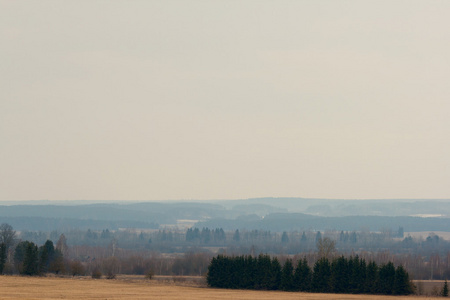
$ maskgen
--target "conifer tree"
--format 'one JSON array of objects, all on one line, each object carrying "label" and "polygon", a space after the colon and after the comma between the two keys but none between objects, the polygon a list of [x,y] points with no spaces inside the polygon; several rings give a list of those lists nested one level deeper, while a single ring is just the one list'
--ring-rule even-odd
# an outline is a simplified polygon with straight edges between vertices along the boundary
[{"label": "conifer tree", "polygon": [[365,260],[361,258],[359,260],[359,278],[360,276],[358,283],[358,293],[364,293],[367,289],[367,265]]},{"label": "conifer tree", "polygon": [[218,260],[219,260],[221,256],[220,255],[216,257],[213,257],[208,267],[208,270],[206,278],[208,286],[213,287],[219,287],[217,283],[217,279],[219,275],[220,277],[220,271],[218,267]]},{"label": "conifer tree", "polygon": [[366,276],[365,293],[374,294],[378,293],[377,289],[378,281],[378,267],[376,263],[372,261],[367,265],[366,272]]},{"label": "conifer tree", "polygon": [[322,235],[320,231],[317,231],[315,239],[316,244],[320,239],[322,239]]},{"label": "conifer tree", "polygon": [[23,263],[23,267],[22,274],[31,276],[33,275],[37,275],[39,272],[39,267],[38,269],[39,264],[38,257],[38,248],[35,244],[31,242],[26,242],[28,243],[26,247],[25,252]]},{"label": "conifer tree", "polygon": [[0,275],[3,274],[4,267],[6,262],[7,255],[6,254],[6,247],[5,243],[0,243]]},{"label": "conifer tree", "polygon": [[295,290],[304,291],[302,292],[310,291],[311,285],[312,273],[310,267],[308,266],[306,258],[304,257],[303,259],[298,261],[295,271],[294,276],[294,282]]},{"label": "conifer tree", "polygon": [[48,249],[45,247],[41,246],[39,249],[39,253],[38,257],[39,257],[38,265],[39,273],[41,273],[42,274],[47,272],[49,264],[49,256]]},{"label": "conifer tree", "polygon": [[331,271],[330,264],[327,258],[321,258],[316,262],[314,266],[311,286],[312,284],[312,291],[316,292],[325,293],[331,292]]},{"label": "conifer tree", "polygon": [[213,258],[208,268],[207,279],[207,284],[212,287],[225,288],[229,287],[228,286],[228,282],[229,274],[226,273],[228,272],[227,259],[222,255],[218,255],[217,257]]},{"label": "conifer tree", "polygon": [[288,259],[283,266],[281,273],[281,279],[280,288],[281,290],[290,291],[294,290],[294,270],[292,262],[292,260]]},{"label": "conifer tree", "polygon": [[355,294],[364,292],[365,285],[366,269],[366,264],[364,260],[360,260],[358,256],[354,256],[356,257],[350,257],[349,262],[349,292]]},{"label": "conifer tree", "polygon": [[379,276],[377,292],[382,294],[389,295],[393,293],[394,284],[395,278],[395,268],[392,262],[388,262],[387,264],[381,266],[379,270]]},{"label": "conifer tree", "polygon": [[340,242],[344,242],[345,236],[344,231],[341,231],[339,236],[339,240]]},{"label": "conifer tree", "polygon": [[267,255],[260,254],[258,257],[257,262],[257,270],[258,270],[256,278],[256,283],[255,285],[256,289],[268,290],[270,288],[271,284],[270,285],[271,277],[271,260],[269,256]]},{"label": "conifer tree", "polygon": [[47,240],[45,244],[43,246],[39,247],[39,269],[40,273],[44,273],[48,271],[49,271],[50,266],[53,262],[55,258],[55,249],[52,241],[48,240]]},{"label": "conifer tree", "polygon": [[241,269],[242,260],[240,256],[238,257],[233,257],[229,259],[229,263],[228,267],[229,271],[227,276],[229,281],[227,285],[227,288],[237,289],[240,288],[240,282],[243,280],[240,280],[241,274],[240,267]]},{"label": "conifer tree", "polygon": [[245,257],[244,262],[244,269],[242,274],[243,278],[243,288],[246,289],[254,289],[255,287],[255,278],[258,272],[256,262],[258,261],[250,255]]},{"label": "conifer tree", "polygon": [[26,241],[22,241],[17,244],[17,245],[14,252],[14,262],[15,266],[19,273],[22,273],[23,269],[23,263],[27,246],[28,246],[28,242]]},{"label": "conifer tree", "polygon": [[348,265],[348,261],[345,257],[341,256],[332,261],[331,268],[331,274],[332,272],[331,279],[332,291],[335,293],[348,293],[349,289],[349,273],[350,271]]},{"label": "conifer tree", "polygon": [[239,242],[240,240],[240,234],[238,229],[237,228],[233,236],[233,240],[236,242]]},{"label": "conifer tree", "polygon": [[301,239],[301,242],[306,242],[307,241],[307,237],[304,231],[303,231]]},{"label": "conifer tree", "polygon": [[444,285],[441,292],[441,296],[446,297],[448,297],[449,293],[448,285],[447,280],[445,280]]},{"label": "conifer tree", "polygon": [[271,290],[275,290],[279,289],[281,282],[281,266],[278,259],[275,257],[274,257],[271,262],[271,269],[270,267],[271,273],[269,289]]},{"label": "conifer tree", "polygon": [[288,232],[284,231],[281,238],[281,241],[284,245],[285,244],[289,242],[289,238],[287,233]]},{"label": "conifer tree", "polygon": [[412,293],[411,283],[410,282],[408,274],[404,268],[401,265],[396,268],[393,289],[393,294],[398,295],[407,295]]}]

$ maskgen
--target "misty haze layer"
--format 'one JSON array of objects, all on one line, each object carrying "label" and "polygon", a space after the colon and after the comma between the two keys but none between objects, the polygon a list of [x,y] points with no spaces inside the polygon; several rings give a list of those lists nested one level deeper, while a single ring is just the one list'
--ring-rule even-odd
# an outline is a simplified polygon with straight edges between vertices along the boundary
[{"label": "misty haze layer", "polygon": [[1,69],[0,76],[0,200],[35,200],[122,199],[145,200],[185,199],[237,199],[268,196],[340,198],[448,198],[450,173],[450,108],[448,79],[450,75],[450,6],[450,2],[334,1],[184,1],[108,2],[0,1]]}]

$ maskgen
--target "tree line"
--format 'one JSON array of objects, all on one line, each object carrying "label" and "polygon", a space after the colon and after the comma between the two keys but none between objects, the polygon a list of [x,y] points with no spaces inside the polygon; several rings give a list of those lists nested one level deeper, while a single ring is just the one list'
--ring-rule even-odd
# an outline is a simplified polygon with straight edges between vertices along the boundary
[{"label": "tree line", "polygon": [[[207,228],[186,230],[166,229],[150,231],[131,229],[116,231],[105,229],[101,231],[91,230],[84,231],[74,230],[67,232],[15,232],[9,224],[0,224],[0,266],[5,274],[20,274],[19,263],[14,262],[14,253],[17,245],[22,241],[28,241],[38,245],[43,245],[50,239],[63,254],[64,272],[58,273],[87,275],[99,268],[104,274],[110,273],[111,265],[115,271],[124,274],[144,274],[152,270],[157,275],[205,275],[211,258],[217,254],[240,255],[257,255],[261,253],[267,253],[273,256],[277,255],[282,265],[288,257],[296,261],[300,258],[306,257],[311,268],[321,256],[334,257],[338,253],[347,257],[358,255],[368,261],[374,261],[379,265],[392,261],[395,266],[401,265],[417,280],[450,278],[450,252],[446,252],[450,243],[434,234],[430,234],[426,239],[418,239],[407,236],[402,240],[398,238],[390,242],[385,238],[391,233],[353,232],[322,232],[318,231],[290,232],[272,232],[260,230],[246,230],[224,231],[220,228],[212,230]],[[320,242],[328,239],[334,242],[335,248],[329,256],[327,251],[321,251]],[[377,251],[364,248],[368,243],[377,245]],[[397,252],[400,244],[407,252]],[[211,246],[217,246],[217,252],[211,252]],[[210,236],[209,243],[203,244]],[[422,290],[417,285],[417,293]],[[353,248],[346,248],[347,244]]]},{"label": "tree line", "polygon": [[59,249],[55,249],[52,241],[47,240],[45,244],[39,247],[32,242],[24,241],[19,242],[14,251],[14,265],[20,274],[32,276],[43,274],[50,272],[58,274],[64,272],[64,264],[63,255]]},{"label": "tree line", "polygon": [[[240,250],[240,254],[249,254],[244,250],[253,247],[258,248],[256,253],[267,253],[271,254],[284,253],[293,255],[299,253],[307,253],[315,250],[317,241],[322,237],[328,237],[336,242],[336,250],[342,253],[348,253],[357,249],[363,249],[374,253],[388,250],[392,253],[399,254],[416,254],[428,258],[436,253],[443,257],[450,251],[450,241],[441,238],[433,233],[423,238],[416,238],[406,235],[402,238],[404,231],[401,226],[396,232],[389,231],[371,232],[366,230],[358,231],[294,231],[274,232],[262,230],[240,230],[226,231],[222,228],[198,228],[194,227],[188,229],[164,228],[157,230],[134,229],[118,230],[105,229],[101,230],[77,230],[44,232],[28,231],[22,231],[18,234],[18,238],[30,241],[40,245],[48,239],[55,242],[62,233],[66,236],[70,246],[80,245],[108,247],[113,239],[117,241],[121,248],[136,250],[145,250],[169,253],[177,253],[181,247],[218,247],[233,249],[233,253]],[[435,279],[446,277],[439,276]]]},{"label": "tree line", "polygon": [[357,256],[347,258],[342,256],[330,260],[325,257],[319,258],[311,269],[305,257],[297,261],[295,268],[292,259],[287,259],[283,266],[276,257],[261,254],[257,257],[250,256],[236,256],[232,257],[221,255],[213,258],[208,268],[207,281],[209,287],[239,289],[274,290],[295,291],[326,293],[379,294],[390,295],[407,295],[413,293],[413,286],[405,269],[400,264],[396,269],[391,261],[380,266],[372,261],[368,262]]},{"label": "tree line", "polygon": [[47,240],[42,246],[38,247],[34,242],[26,241],[16,241],[16,234],[11,225],[4,223],[0,225],[0,275],[4,273],[18,273],[22,275],[27,275],[31,276],[44,274],[50,272],[57,273],[63,273],[65,268],[64,265],[63,251],[67,248],[64,235],[61,235],[56,248],[51,240]]}]

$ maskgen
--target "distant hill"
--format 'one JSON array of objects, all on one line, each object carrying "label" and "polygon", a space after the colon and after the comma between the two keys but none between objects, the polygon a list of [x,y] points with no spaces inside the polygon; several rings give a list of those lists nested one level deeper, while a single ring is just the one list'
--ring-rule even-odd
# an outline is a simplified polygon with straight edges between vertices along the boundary
[{"label": "distant hill", "polygon": [[356,216],[360,215],[389,216],[407,216],[425,214],[438,214],[450,217],[450,199],[371,199],[367,200],[329,199],[303,198],[254,198],[250,199],[217,201],[217,203],[229,208],[233,207],[238,203],[241,205],[269,205],[292,212],[299,212],[323,216]]},{"label": "distant hill", "polygon": [[401,216],[397,217],[383,216],[357,216],[335,217],[324,217],[298,213],[285,213],[283,214],[271,214],[258,220],[251,218],[239,218],[234,220],[218,219],[213,219],[197,223],[195,226],[199,228],[207,227],[210,228],[222,228],[226,230],[244,229],[251,230],[258,229],[280,232],[285,231],[323,230],[352,231],[358,231],[362,230],[377,231],[390,230],[394,232],[400,227],[404,227],[404,231],[450,231],[450,218],[428,218]]},{"label": "distant hill", "polygon": [[[207,201],[132,202],[96,203],[52,201],[26,203],[6,202],[10,205],[0,205],[0,222],[12,223],[17,230],[50,230],[60,228],[89,228],[94,229],[113,228],[156,228],[167,225],[176,225],[179,220],[188,220],[200,227],[232,229],[240,228],[255,229],[265,229],[275,231],[309,229],[359,230],[363,228],[374,230],[388,229],[397,230],[400,225],[407,231],[449,231],[450,200],[435,200],[431,199],[415,200],[406,199],[396,200],[352,200],[297,198],[255,198],[253,199]],[[417,218],[421,215],[439,216],[441,218]]]}]

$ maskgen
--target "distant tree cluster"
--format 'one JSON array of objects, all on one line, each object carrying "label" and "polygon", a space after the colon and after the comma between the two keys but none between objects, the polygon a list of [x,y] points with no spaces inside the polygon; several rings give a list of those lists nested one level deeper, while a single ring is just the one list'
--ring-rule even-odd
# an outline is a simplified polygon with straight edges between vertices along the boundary
[{"label": "distant tree cluster", "polygon": [[189,228],[186,232],[186,242],[195,242],[207,244],[212,241],[217,243],[218,242],[220,243],[226,241],[226,236],[224,230],[221,228],[216,228],[215,230],[211,230],[208,228],[203,228],[201,231],[197,228]]},{"label": "distant tree cluster", "polygon": [[[316,250],[318,240],[329,239],[334,242],[335,251],[344,254],[349,254],[355,251],[359,254],[363,251],[375,253],[388,251],[393,254],[401,256],[416,255],[428,261],[426,265],[404,263],[414,275],[416,279],[428,279],[433,272],[433,279],[441,279],[450,278],[450,270],[442,270],[443,266],[449,264],[434,265],[431,272],[429,263],[430,257],[437,254],[443,259],[450,253],[450,242],[432,233],[427,237],[412,237],[408,235],[400,239],[403,230],[400,226],[397,233],[387,230],[376,232],[371,232],[367,230],[357,231],[294,231],[274,232],[263,230],[253,230],[237,229],[225,232],[223,228],[198,228],[194,227],[185,230],[176,228],[162,228],[158,230],[129,229],[117,230],[108,229],[98,230],[89,229],[85,230],[75,229],[60,232],[56,231],[46,232],[22,231],[18,234],[17,239],[30,241],[42,246],[48,238],[55,243],[63,232],[69,242],[69,247],[78,246],[109,247],[113,240],[122,249],[149,251],[156,251],[162,253],[178,253],[180,249],[188,249],[192,247],[218,247],[226,249],[227,253],[232,253],[238,255],[261,253],[267,253],[273,255],[284,253],[292,255],[309,253]],[[376,257],[366,258],[368,260],[374,260],[380,264]],[[400,263],[396,261],[396,265]]]},{"label": "distant tree cluster", "polygon": [[51,240],[47,240],[43,245],[39,247],[33,242],[26,240],[22,241],[16,238],[16,234],[11,225],[4,223],[0,225],[0,274],[17,274],[33,276],[52,272],[57,274],[65,272],[65,266],[63,257],[63,253],[67,252],[67,247],[64,235],[61,235],[56,248]]},{"label": "distant tree cluster", "polygon": [[245,256],[228,257],[221,255],[213,258],[208,268],[207,281],[209,287],[240,289],[299,291],[323,293],[336,293],[402,295],[407,295],[413,292],[412,285],[409,279],[409,275],[401,265],[395,268],[392,262],[379,266],[374,262],[367,262],[357,256],[348,258],[342,256],[336,258],[331,261],[324,257],[316,261],[311,270],[305,258],[298,261],[295,268],[291,259],[287,259],[282,267],[277,258],[272,258],[268,255],[261,255],[257,257]]},{"label": "distant tree cluster", "polygon": [[64,267],[63,256],[60,250],[54,248],[53,241],[47,240],[43,246],[39,247],[32,242],[26,241],[19,242],[14,251],[14,263],[20,274],[32,276],[37,275],[44,274],[48,272],[52,272],[57,274],[64,271]]},{"label": "distant tree cluster", "polygon": [[[345,256],[358,255],[368,261],[373,261],[382,266],[391,260],[396,265],[404,265],[410,274],[414,274],[414,280],[441,279],[450,278],[450,242],[431,232],[428,237],[410,237],[400,226],[397,233],[387,230],[373,233],[367,230],[355,231],[315,231],[311,230],[275,232],[263,230],[239,230],[225,231],[221,228],[210,229],[206,227],[200,229],[195,227],[187,229],[165,228],[158,230],[132,229],[115,230],[111,229],[73,229],[66,231],[41,232],[37,231],[24,231],[16,232],[8,223],[0,224],[0,272],[7,274],[21,274],[22,263],[15,263],[14,256],[16,247],[22,241],[27,241],[36,245],[43,245],[50,239],[63,256],[59,264],[63,270],[58,274],[84,275],[93,273],[96,269],[106,276],[111,272],[111,261],[115,264],[113,271],[123,274],[138,274],[143,275],[150,271],[157,275],[202,275],[206,273],[211,258],[217,254],[242,255],[253,255],[260,253],[269,253],[272,257],[277,255],[283,265],[288,254],[296,262],[305,256],[311,269],[319,257],[333,258],[339,253]],[[57,272],[48,264],[48,272]],[[417,292],[422,292],[418,285]],[[403,233],[405,238],[399,238]]]}]

